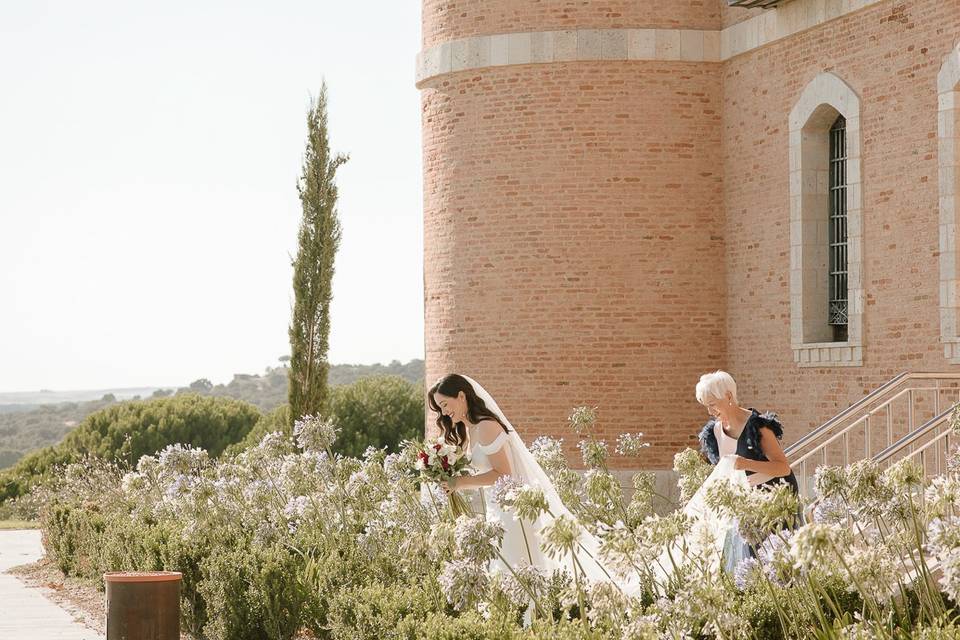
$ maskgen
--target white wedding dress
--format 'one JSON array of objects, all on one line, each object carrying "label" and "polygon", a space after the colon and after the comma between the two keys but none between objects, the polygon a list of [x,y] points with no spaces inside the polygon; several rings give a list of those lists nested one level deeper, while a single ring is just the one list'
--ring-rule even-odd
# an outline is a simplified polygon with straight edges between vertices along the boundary
[{"label": "white wedding dress", "polygon": [[[518,520],[512,512],[502,510],[493,498],[490,486],[479,489],[474,509],[480,508],[488,517],[500,522],[505,532],[501,547],[502,558],[513,567],[528,565],[538,568],[549,576],[554,570],[564,570],[571,576],[590,583],[609,582],[628,595],[639,595],[639,583],[635,579],[616,576],[598,561],[600,542],[581,526],[574,557],[569,552],[552,558],[541,549],[544,528],[561,516],[576,521],[575,517],[563,504],[552,482],[528,449],[488,392],[476,382],[464,376],[471,383],[477,395],[508,429],[487,445],[480,444],[471,432],[468,436],[472,470],[477,474],[492,470],[489,456],[506,448],[512,477],[520,483],[542,490],[549,506],[549,512],[542,515],[534,522]],[[494,564],[503,570],[508,570],[498,559]]]}]

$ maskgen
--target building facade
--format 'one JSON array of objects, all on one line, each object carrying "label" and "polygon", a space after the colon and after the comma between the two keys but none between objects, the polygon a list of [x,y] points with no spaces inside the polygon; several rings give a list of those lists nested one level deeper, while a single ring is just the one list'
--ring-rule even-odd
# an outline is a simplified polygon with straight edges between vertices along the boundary
[{"label": "building facade", "polygon": [[742,404],[778,412],[791,442],[902,371],[942,371],[960,365],[960,317],[957,233],[960,112],[960,0],[787,0],[767,9],[735,9],[722,0],[423,0],[423,46],[417,61],[417,84],[422,93],[427,383],[452,370],[480,379],[528,441],[537,434],[564,436],[573,459],[576,445],[565,418],[576,405],[597,406],[604,437],[641,430],[652,444],[643,460],[621,460],[624,467],[670,468],[673,454],[694,442],[706,415],[692,393],[701,373],[726,368],[738,380]]}]

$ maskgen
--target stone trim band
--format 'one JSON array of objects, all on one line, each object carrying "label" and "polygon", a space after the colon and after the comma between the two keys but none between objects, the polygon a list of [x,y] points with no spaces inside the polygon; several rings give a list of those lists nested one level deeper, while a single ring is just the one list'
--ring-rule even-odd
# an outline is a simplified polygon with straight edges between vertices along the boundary
[{"label": "stone trim band", "polygon": [[878,3],[881,0],[796,0],[721,30],[651,29],[587,29],[514,33],[475,36],[436,44],[423,50],[416,57],[416,83],[418,87],[430,79],[455,72],[509,65],[574,61],[619,60],[640,60],[706,62],[721,62],[770,43]]}]

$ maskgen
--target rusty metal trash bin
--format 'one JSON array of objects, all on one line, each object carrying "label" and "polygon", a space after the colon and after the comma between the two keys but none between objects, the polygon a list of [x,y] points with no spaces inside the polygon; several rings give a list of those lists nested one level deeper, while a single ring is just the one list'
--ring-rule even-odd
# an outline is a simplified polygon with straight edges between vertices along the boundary
[{"label": "rusty metal trash bin", "polygon": [[106,640],[180,640],[180,600],[181,572],[108,572],[103,575],[106,587]]}]

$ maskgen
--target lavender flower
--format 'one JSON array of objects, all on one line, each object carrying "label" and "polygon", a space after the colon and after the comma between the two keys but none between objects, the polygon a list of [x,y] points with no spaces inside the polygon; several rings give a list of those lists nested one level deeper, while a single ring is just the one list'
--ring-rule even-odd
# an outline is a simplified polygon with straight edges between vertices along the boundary
[{"label": "lavender flower", "polygon": [[491,499],[503,509],[510,509],[513,505],[517,492],[524,486],[519,481],[512,476],[508,475],[504,475],[497,479],[490,491]]},{"label": "lavender flower", "polygon": [[761,577],[762,569],[758,561],[754,558],[746,558],[736,566],[733,577],[735,585],[739,591],[745,591],[751,587]]}]

